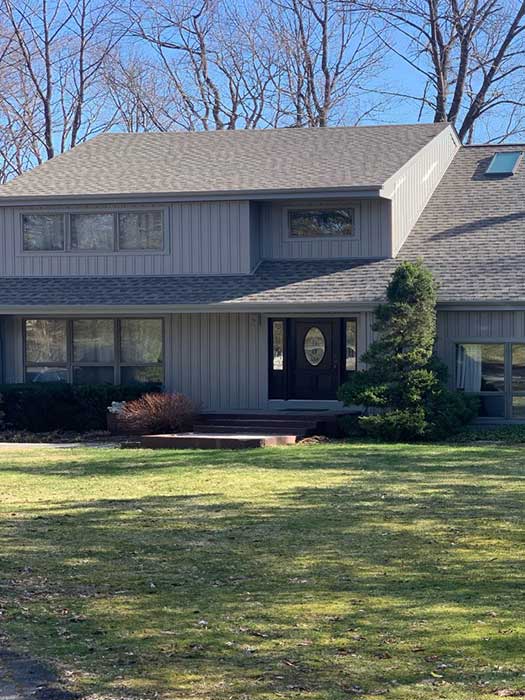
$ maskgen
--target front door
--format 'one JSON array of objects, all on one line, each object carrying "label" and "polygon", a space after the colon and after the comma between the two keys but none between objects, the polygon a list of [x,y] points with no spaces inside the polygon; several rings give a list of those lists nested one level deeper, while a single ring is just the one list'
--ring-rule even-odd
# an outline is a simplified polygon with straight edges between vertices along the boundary
[{"label": "front door", "polygon": [[342,354],[341,333],[341,319],[291,319],[290,324],[290,353],[292,365],[289,377],[289,397],[293,399],[325,400],[336,399],[336,393],[341,381],[341,358]]}]

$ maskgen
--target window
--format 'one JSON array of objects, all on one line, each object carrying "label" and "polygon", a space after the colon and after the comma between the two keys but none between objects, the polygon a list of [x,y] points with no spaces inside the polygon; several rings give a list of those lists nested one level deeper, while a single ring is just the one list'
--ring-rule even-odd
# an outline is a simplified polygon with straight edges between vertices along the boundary
[{"label": "window", "polygon": [[490,176],[510,176],[514,174],[521,159],[522,155],[522,151],[501,151],[494,154],[485,172],[485,175]]},{"label": "window", "polygon": [[163,319],[138,319],[30,319],[25,321],[25,346],[26,380],[30,382],[57,381],[79,383],[112,384],[163,383]]},{"label": "window", "polygon": [[348,372],[357,370],[357,322],[354,320],[347,320],[345,326],[345,370]]},{"label": "window", "polygon": [[280,320],[272,321],[272,369],[275,371],[284,371],[284,321]]},{"label": "window", "polygon": [[525,344],[512,344],[511,356],[512,356],[511,386],[512,392],[511,414],[513,419],[525,419]]},{"label": "window", "polygon": [[26,342],[25,346],[26,366],[26,377],[28,382],[64,382],[68,380],[67,365],[67,321],[59,319],[36,319],[26,321]]},{"label": "window", "polygon": [[354,208],[303,209],[299,208],[288,210],[289,237],[294,238],[342,237],[353,235]]},{"label": "window", "polygon": [[22,215],[23,250],[29,252],[44,252],[63,251],[67,252],[90,251],[116,252],[121,251],[164,251],[164,235],[163,212],[157,210],[126,212],[87,212],[40,214],[26,214]]},{"label": "window", "polygon": [[457,345],[456,364],[456,388],[465,392],[479,394],[480,398],[479,417],[505,417],[505,344],[478,344],[466,343]]},{"label": "window", "polygon": [[118,215],[119,243],[119,249],[124,250],[161,250],[163,246],[162,217],[161,212],[155,211],[150,212],[136,212],[122,213]]},{"label": "window", "polygon": [[72,214],[70,219],[71,223],[71,250],[113,250],[114,246],[114,219],[113,214],[100,214]]},{"label": "window", "polygon": [[23,248],[27,251],[57,251],[64,250],[65,244],[65,218],[63,214],[29,215],[22,216],[23,242]]}]

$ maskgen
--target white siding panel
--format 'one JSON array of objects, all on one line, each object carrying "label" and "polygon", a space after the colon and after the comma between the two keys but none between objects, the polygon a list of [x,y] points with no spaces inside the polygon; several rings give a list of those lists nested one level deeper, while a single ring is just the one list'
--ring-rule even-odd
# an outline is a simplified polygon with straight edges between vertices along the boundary
[{"label": "white siding panel", "polygon": [[[0,276],[95,276],[138,275],[201,274],[248,274],[252,268],[250,245],[250,210],[248,201],[225,201],[221,202],[205,202],[175,203],[166,206],[143,205],[148,208],[162,208],[165,212],[165,233],[168,245],[165,253],[138,253],[84,254],[66,253],[50,254],[24,253],[22,249],[20,213],[29,209],[0,208]],[[118,208],[127,209],[140,207],[135,205],[84,206],[81,210],[104,211]]]},{"label": "white siding panel", "polygon": [[443,131],[428,144],[387,182],[384,187],[385,195],[392,197],[392,255],[395,257],[421,214],[431,196],[453,159],[459,147],[459,143],[451,127]]}]

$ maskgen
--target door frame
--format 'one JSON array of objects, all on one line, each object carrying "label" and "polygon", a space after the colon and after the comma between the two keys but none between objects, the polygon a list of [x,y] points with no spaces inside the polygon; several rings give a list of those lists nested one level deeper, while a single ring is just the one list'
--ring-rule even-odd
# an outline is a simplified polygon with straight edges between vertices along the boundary
[{"label": "door frame", "polygon": [[[339,322],[339,339],[338,380],[339,384],[343,383],[348,373],[346,369],[346,321],[352,321],[356,324],[355,343],[356,358],[359,358],[359,318],[358,314],[346,316],[295,316],[290,317],[280,316],[271,317],[267,318],[268,338],[267,350],[268,360],[268,400],[281,400],[293,402],[312,402],[319,403],[336,402],[338,399],[298,399],[293,396],[293,374],[295,370],[295,354],[297,346],[297,342],[293,335],[293,330],[296,322],[305,322],[313,324],[330,322]],[[283,369],[274,369],[273,340],[274,342],[273,326],[275,322],[283,324],[282,353]]]}]

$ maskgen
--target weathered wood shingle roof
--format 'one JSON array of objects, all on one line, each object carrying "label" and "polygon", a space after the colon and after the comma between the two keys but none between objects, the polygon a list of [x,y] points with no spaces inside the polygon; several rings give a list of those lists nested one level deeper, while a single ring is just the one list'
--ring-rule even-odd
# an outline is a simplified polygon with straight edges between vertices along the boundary
[{"label": "weathered wood shingle roof", "polygon": [[227,194],[246,193],[379,187],[447,125],[443,124],[406,125],[297,129],[250,130],[186,133],[103,134],[37,167],[0,188],[0,203],[16,198],[88,196]]}]

